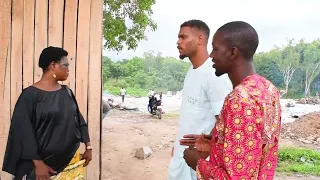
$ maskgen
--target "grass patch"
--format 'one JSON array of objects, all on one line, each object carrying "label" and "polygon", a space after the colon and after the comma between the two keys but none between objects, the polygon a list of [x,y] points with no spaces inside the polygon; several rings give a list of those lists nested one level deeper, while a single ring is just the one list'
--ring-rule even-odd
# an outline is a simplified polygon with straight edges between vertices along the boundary
[{"label": "grass patch", "polygon": [[[135,88],[130,87],[126,88],[127,95],[128,94],[132,96],[147,96],[147,94],[148,92],[142,89],[138,88]],[[114,86],[105,84],[104,86],[104,90],[106,90],[111,94],[116,95],[120,95],[120,90],[121,86]]]},{"label": "grass patch", "polygon": [[281,148],[279,151],[279,159],[277,171],[279,172],[296,173],[320,176],[320,152],[317,152],[310,149],[300,148],[288,147],[284,147],[286,148]]},{"label": "grass patch", "polygon": [[179,113],[177,112],[171,112],[163,114],[163,118],[168,119],[178,118],[179,117]]}]

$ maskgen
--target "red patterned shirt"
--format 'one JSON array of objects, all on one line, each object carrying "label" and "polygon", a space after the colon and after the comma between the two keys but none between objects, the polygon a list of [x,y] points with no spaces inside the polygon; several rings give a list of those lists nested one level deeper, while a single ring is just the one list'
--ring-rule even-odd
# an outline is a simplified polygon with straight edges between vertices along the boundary
[{"label": "red patterned shirt", "polygon": [[278,159],[278,141],[280,133],[281,119],[281,113],[280,96],[276,87],[269,81],[256,73],[244,79],[226,98],[222,109],[213,131],[213,137],[211,143],[211,149],[210,160],[200,159],[197,165],[197,174],[198,180],[222,180],[237,179],[241,180],[264,179],[271,180],[273,179]]}]

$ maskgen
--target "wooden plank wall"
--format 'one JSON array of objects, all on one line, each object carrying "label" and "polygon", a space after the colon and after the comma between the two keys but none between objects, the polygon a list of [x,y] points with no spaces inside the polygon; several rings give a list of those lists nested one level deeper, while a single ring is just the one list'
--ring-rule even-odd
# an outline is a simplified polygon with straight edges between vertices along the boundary
[{"label": "wooden plank wall", "polygon": [[[0,144],[4,145],[7,141],[7,136],[10,120],[10,108],[11,110],[10,102],[11,86],[10,88],[11,67],[10,69],[11,61],[11,28],[12,24],[11,19],[12,18],[11,13],[11,9],[12,5],[11,0],[1,0],[0,3],[0,44],[1,48],[0,53],[0,98],[1,96],[0,103]],[[3,145],[0,148],[0,167],[2,167],[3,155],[5,150]],[[11,177],[7,174],[0,174],[0,179],[8,179]]]},{"label": "wooden plank wall", "polygon": [[[48,46],[55,46],[62,47],[69,52],[70,71],[68,80],[62,83],[68,85],[75,93],[83,116],[86,117],[89,127],[89,131],[93,148],[93,159],[87,170],[87,179],[94,180],[101,178],[100,174],[101,166],[100,162],[101,114],[102,78],[102,24],[103,0],[0,0],[0,98],[0,144],[5,145],[7,140],[7,135],[10,122],[10,118],[17,100],[22,90],[36,82],[41,78],[42,72],[38,65],[38,61],[41,51]],[[0,169],[2,164],[5,146],[0,146]],[[11,180],[7,173],[1,172],[0,177],[1,180]]]}]

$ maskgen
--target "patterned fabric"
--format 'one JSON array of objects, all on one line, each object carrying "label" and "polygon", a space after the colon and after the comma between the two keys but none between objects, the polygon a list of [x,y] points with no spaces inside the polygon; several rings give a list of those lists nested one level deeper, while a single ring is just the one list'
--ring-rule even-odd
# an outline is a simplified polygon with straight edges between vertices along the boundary
[{"label": "patterned fabric", "polygon": [[218,120],[214,128],[211,144],[211,149],[210,160],[200,159],[197,165],[197,174],[198,180],[223,180],[236,179],[243,180],[264,179],[271,180],[273,179],[278,159],[278,141],[280,133],[281,119],[281,113],[280,96],[278,91],[272,83],[259,75],[255,74],[247,77],[226,97],[223,107]]},{"label": "patterned fabric", "polygon": [[[60,173],[58,175],[54,176],[51,177],[51,180],[86,180],[85,168],[83,166],[85,162],[85,160],[81,160],[81,158],[80,151],[78,150],[73,158],[70,162],[68,166]],[[23,180],[27,180],[27,175],[26,175],[21,179]]]},{"label": "patterned fabric", "polygon": [[81,160],[81,158],[80,151],[78,150],[73,158],[70,162],[68,166],[60,173],[56,176],[51,177],[51,180],[85,180],[86,178],[86,176],[85,172],[87,170],[83,166],[85,162],[85,160]]}]

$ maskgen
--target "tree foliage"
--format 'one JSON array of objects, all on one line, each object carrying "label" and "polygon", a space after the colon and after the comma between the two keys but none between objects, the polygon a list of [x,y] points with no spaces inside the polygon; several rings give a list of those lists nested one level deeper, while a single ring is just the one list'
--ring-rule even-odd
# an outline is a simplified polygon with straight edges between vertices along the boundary
[{"label": "tree foliage", "polygon": [[302,63],[302,67],[305,73],[305,96],[308,96],[310,92],[310,86],[311,84],[318,75],[320,72],[320,42],[319,40],[315,40],[317,41],[314,41],[307,46],[304,46],[304,57]]},{"label": "tree foliage", "polygon": [[103,29],[104,37],[106,41],[104,47],[110,50],[121,51],[124,47],[125,44],[129,50],[137,47],[139,41],[146,39],[145,32],[149,28],[153,31],[155,31],[157,27],[156,23],[150,18],[153,13],[151,7],[155,4],[155,0],[104,0]]},{"label": "tree foliage", "polygon": [[[192,63],[182,61],[172,57],[165,57],[160,53],[151,51],[144,53],[143,57],[135,57],[131,59],[125,59],[114,63],[109,57],[104,57],[103,64],[103,76],[105,84],[104,88],[114,94],[118,94],[120,87],[126,87],[129,94],[136,95],[145,95],[151,89],[164,92],[169,91],[179,91],[182,89],[184,78],[188,69]],[[290,39],[287,44],[281,48],[277,47],[267,52],[257,53],[254,58],[254,62],[257,72],[268,79],[280,89],[278,90],[287,89],[288,97],[296,97],[307,96],[316,91],[320,92],[320,40],[316,40],[308,44],[302,40],[297,43]]]},{"label": "tree foliage", "polygon": [[[290,94],[298,96],[309,96],[311,91],[311,87],[312,83],[317,84],[320,71],[320,41],[316,40],[310,43],[306,43],[302,38],[299,43],[295,43],[294,39],[290,39],[292,40],[288,40],[287,45],[281,48],[277,47],[268,52],[263,53],[259,53],[255,55],[255,63],[258,73],[259,73],[267,78],[280,88],[284,88],[287,93],[291,92]],[[314,86],[312,91],[320,91],[320,87]]]},{"label": "tree foliage", "polygon": [[172,57],[164,57],[159,53],[154,52],[150,51],[151,52],[144,53],[144,57],[135,57],[130,60],[124,60],[116,62],[111,61],[111,59],[107,57],[104,57],[103,61],[103,73],[105,85],[105,88],[113,94],[118,94],[120,87],[125,87],[129,93],[140,95],[146,95],[147,91],[151,89],[164,92],[169,91],[178,91],[182,89],[184,78],[188,69],[192,65],[188,62],[185,62]]},{"label": "tree foliage", "polygon": [[293,44],[294,39],[290,39],[292,40],[289,40],[287,46],[283,48],[281,55],[281,57],[277,60],[279,60],[278,64],[283,76],[284,83],[285,87],[285,91],[288,92],[289,84],[291,82],[294,72],[296,71],[300,64],[300,55],[297,51]]}]

